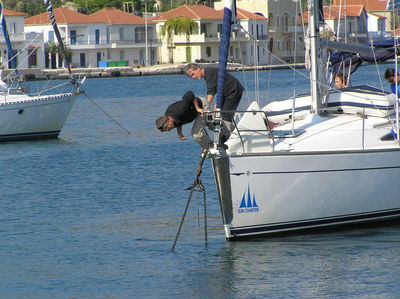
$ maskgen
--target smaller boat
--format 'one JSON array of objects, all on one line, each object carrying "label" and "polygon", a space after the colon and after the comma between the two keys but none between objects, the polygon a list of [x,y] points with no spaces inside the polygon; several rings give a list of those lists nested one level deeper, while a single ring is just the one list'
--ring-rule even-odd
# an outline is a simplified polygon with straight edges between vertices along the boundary
[{"label": "smaller boat", "polygon": [[[395,95],[370,86],[355,86],[342,89],[339,91],[331,91],[325,105],[325,110],[330,113],[339,113],[358,114],[367,116],[382,117],[386,117],[394,113],[396,97]],[[294,113],[294,119],[297,120],[307,117],[310,113],[312,100],[310,94],[298,95],[294,100],[294,108],[293,105],[293,98],[285,100],[271,102],[261,109],[266,112],[269,121],[279,124],[283,124],[291,121]]]},{"label": "smaller boat", "polygon": [[[1,25],[3,34],[6,42],[9,60],[13,68],[13,72],[7,78],[7,84],[0,79],[0,141],[33,139],[38,138],[57,138],[63,127],[75,101],[76,94],[81,93],[80,86],[84,80],[74,79],[70,71],[70,80],[65,84],[59,84],[72,86],[72,91],[63,93],[52,94],[48,94],[49,90],[44,90],[34,94],[28,92],[28,89],[22,86],[22,78],[17,69],[14,57],[12,57],[13,51],[8,32],[3,12],[3,4],[0,0],[1,20]],[[52,11],[52,7],[50,1],[45,1],[48,5],[48,10],[51,22],[58,38],[60,35]],[[59,46],[65,52],[65,48],[60,37],[59,40]]]}]

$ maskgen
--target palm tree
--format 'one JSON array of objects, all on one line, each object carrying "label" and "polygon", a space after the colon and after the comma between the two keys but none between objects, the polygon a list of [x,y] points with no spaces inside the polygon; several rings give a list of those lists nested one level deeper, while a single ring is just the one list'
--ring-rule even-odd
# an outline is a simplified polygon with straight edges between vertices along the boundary
[{"label": "palm tree", "polygon": [[162,29],[162,35],[167,37],[167,44],[169,52],[169,62],[173,64],[173,36],[176,34],[180,35],[185,34],[186,38],[187,47],[190,43],[190,35],[193,30],[197,28],[197,23],[191,19],[183,16],[178,16],[180,17],[171,18],[166,21]]}]

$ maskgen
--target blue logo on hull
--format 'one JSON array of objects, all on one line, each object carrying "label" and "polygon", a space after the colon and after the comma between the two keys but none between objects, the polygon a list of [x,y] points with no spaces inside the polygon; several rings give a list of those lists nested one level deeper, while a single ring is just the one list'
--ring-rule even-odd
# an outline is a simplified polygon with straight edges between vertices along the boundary
[{"label": "blue logo on hull", "polygon": [[248,190],[244,192],[238,211],[238,213],[245,213],[258,212],[259,210],[255,197],[254,193],[252,198],[251,195],[250,186],[248,186]]}]

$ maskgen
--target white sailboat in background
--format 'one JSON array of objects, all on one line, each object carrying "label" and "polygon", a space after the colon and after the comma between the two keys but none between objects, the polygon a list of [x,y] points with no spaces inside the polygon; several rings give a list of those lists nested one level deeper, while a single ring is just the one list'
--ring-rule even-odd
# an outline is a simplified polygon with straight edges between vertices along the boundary
[{"label": "white sailboat in background", "polygon": [[[226,238],[230,239],[259,234],[269,234],[380,221],[400,218],[400,149],[398,135],[390,132],[398,132],[398,124],[391,115],[397,108],[396,96],[368,87],[356,87],[330,92],[328,101],[324,102],[321,93],[325,86],[321,83],[317,65],[319,61],[319,17],[318,0],[308,2],[311,50],[311,94],[284,102],[276,102],[262,109],[254,101],[242,115],[236,129],[226,143],[229,149],[225,150],[216,142],[210,152],[219,198]],[[231,16],[234,12],[233,1],[227,0],[225,10],[222,44],[219,65],[221,74],[225,71],[227,50],[231,26]],[[274,111],[282,111],[279,120],[267,116],[272,110],[271,105],[285,105]],[[223,78],[217,96],[217,107],[223,85]],[[296,108],[305,107],[302,115],[297,115]],[[272,129],[269,123],[274,120],[280,124]]]},{"label": "white sailboat in background", "polygon": [[[53,138],[57,137],[62,129],[75,101],[75,96],[80,93],[79,86],[84,83],[71,77],[69,82],[66,85],[72,86],[73,92],[52,94],[48,94],[48,89],[34,94],[27,94],[26,89],[21,86],[21,81],[19,77],[15,60],[12,56],[13,50],[8,33],[3,11],[3,3],[0,1],[1,17],[1,24],[3,35],[7,45],[8,53],[9,58],[14,69],[13,78],[7,78],[9,83],[0,82],[0,141],[13,140],[21,140],[39,138]],[[65,50],[54,16],[52,6],[50,2],[45,0],[50,19],[62,50],[66,60]]]}]

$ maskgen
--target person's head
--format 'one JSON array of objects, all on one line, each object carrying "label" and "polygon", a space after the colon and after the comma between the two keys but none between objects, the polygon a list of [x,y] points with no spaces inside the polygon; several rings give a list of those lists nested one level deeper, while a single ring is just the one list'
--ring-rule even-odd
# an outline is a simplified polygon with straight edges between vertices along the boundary
[{"label": "person's head", "polygon": [[164,132],[172,130],[175,126],[174,120],[173,118],[169,116],[164,115],[158,118],[157,117],[156,123],[155,121],[157,129],[161,131],[162,132]]},{"label": "person's head", "polygon": [[345,77],[341,74],[339,74],[335,76],[335,87],[338,88],[344,88],[346,87],[346,83],[347,83],[346,77]]},{"label": "person's head", "polygon": [[186,75],[191,78],[198,79],[202,79],[204,76],[204,68],[195,63],[190,63],[186,65],[185,70]]},{"label": "person's head", "polygon": [[394,68],[390,68],[386,69],[384,76],[386,80],[390,83],[393,83],[398,80],[397,79],[396,72]]}]

